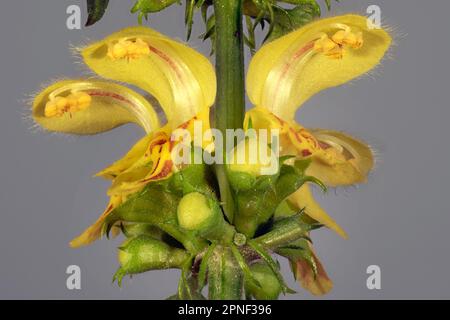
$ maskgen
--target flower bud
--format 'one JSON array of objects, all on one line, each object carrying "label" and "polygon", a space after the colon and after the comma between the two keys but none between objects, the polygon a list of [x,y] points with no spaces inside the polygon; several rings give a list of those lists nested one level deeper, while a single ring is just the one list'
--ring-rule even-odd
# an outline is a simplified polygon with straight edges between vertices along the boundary
[{"label": "flower bud", "polygon": [[117,272],[114,278],[118,278],[119,286],[122,278],[127,274],[136,274],[151,270],[157,269],[180,268],[183,263],[190,256],[187,252],[181,249],[171,247],[165,243],[155,239],[147,235],[140,235],[140,236],[126,240],[119,249],[118,255],[118,259],[121,266]]},{"label": "flower bud", "polygon": [[267,264],[263,262],[259,262],[249,266],[254,278],[259,282],[260,286],[259,288],[254,282],[245,279],[245,286],[246,292],[252,295],[255,299],[260,300],[276,300],[281,292],[281,285],[276,276]]},{"label": "flower bud", "polygon": [[195,231],[208,240],[222,240],[226,242],[232,242],[235,232],[234,228],[225,221],[220,207],[217,201],[198,192],[192,192],[185,195],[180,201],[178,205],[177,212],[178,224],[183,228],[189,231]]},{"label": "flower bud", "polygon": [[183,228],[190,231],[207,231],[220,220],[220,213],[216,204],[215,201],[209,199],[204,195],[198,192],[191,192],[184,196],[180,201],[177,210],[178,223]]},{"label": "flower bud", "polygon": [[250,188],[255,184],[257,177],[264,175],[272,175],[278,173],[278,158],[274,156],[273,150],[266,144],[261,144],[257,137],[248,137],[236,145],[232,150],[228,156],[227,172],[230,183],[233,188],[238,191],[251,189]]}]

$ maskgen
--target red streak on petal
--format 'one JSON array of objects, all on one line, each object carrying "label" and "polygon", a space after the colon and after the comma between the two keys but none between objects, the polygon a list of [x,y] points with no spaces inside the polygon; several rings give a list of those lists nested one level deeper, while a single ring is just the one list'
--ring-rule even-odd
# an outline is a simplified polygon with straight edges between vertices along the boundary
[{"label": "red streak on petal", "polygon": [[281,73],[279,77],[275,91],[274,90],[275,94],[279,92],[279,85],[280,87],[282,81],[286,76],[289,70],[295,62],[314,47],[314,45],[315,41],[310,41],[306,46],[302,47],[296,52],[294,54],[288,62],[284,65]]},{"label": "red streak on petal", "polygon": [[302,140],[299,135],[298,132],[297,132],[291,127],[289,127],[290,130],[293,134],[296,140],[300,143],[302,143]]},{"label": "red streak on petal", "polygon": [[168,56],[163,52],[156,48],[150,45],[149,44],[149,49],[157,55],[162,59],[172,68],[179,79],[182,80],[182,74],[177,64]]},{"label": "red streak on petal", "polygon": [[114,205],[110,204],[105,211],[105,214],[109,213],[113,208],[113,206]]},{"label": "red streak on petal", "polygon": [[125,102],[131,105],[133,105],[133,103],[129,100],[124,97],[123,96],[116,93],[106,91],[88,90],[87,93],[91,96],[109,97],[120,101]]},{"label": "red streak on petal", "polygon": [[[182,71],[177,63],[166,54],[160,50],[148,44],[150,51],[154,53],[169,65],[169,66],[174,72],[176,76],[182,85],[183,84],[185,87],[185,82],[183,78],[183,74]],[[188,94],[188,99],[190,100],[191,97]],[[192,106],[192,101],[189,101],[190,103]]]}]

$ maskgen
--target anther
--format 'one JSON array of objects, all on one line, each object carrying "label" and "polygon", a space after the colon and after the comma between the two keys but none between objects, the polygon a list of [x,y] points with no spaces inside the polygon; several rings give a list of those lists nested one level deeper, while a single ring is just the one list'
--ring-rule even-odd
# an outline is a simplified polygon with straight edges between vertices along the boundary
[{"label": "anther", "polygon": [[108,51],[107,56],[113,60],[126,59],[137,59],[143,56],[150,55],[150,50],[148,45],[143,39],[138,38],[131,40],[124,38],[119,40],[119,41],[115,43],[110,45]]},{"label": "anther", "polygon": [[45,104],[44,113],[45,117],[49,118],[54,117],[59,117],[68,112],[72,113],[85,110],[90,106],[92,99],[90,95],[84,92],[73,92],[66,97],[56,96],[51,96],[49,101]]}]

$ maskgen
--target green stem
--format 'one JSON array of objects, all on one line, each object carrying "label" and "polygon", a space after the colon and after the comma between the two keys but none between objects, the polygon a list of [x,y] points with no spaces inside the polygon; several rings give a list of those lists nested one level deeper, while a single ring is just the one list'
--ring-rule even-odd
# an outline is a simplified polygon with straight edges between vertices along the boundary
[{"label": "green stem", "polygon": [[[216,59],[217,89],[217,95],[215,107],[215,128],[221,130],[225,138],[226,129],[235,129],[242,128],[243,124],[245,108],[244,54],[243,38],[242,9],[242,0],[214,0],[216,48],[215,47]],[[234,203],[226,174],[224,165],[218,164],[216,170],[220,191],[221,200],[223,204],[224,211],[230,223],[232,223],[234,218]],[[225,150],[226,142],[224,137],[222,150]]]},{"label": "green stem", "polygon": [[[221,130],[224,137],[222,149],[226,155],[226,129],[238,129],[243,127],[245,107],[244,55],[242,13],[242,0],[213,0],[215,17],[216,57],[217,93],[215,108],[215,128]],[[241,299],[242,295],[243,279],[242,273],[230,250],[226,248],[220,247],[215,250],[214,258],[208,260],[209,268],[208,278],[209,286],[209,298],[222,300]],[[229,222],[233,223],[234,204],[224,165],[217,164],[216,170],[220,191],[220,195],[224,211]]]},{"label": "green stem", "polygon": [[215,127],[225,133],[225,129],[233,129],[242,128],[243,124],[245,107],[244,68],[242,10],[242,0],[214,0],[216,47],[216,63],[217,85],[218,89],[215,110]]}]

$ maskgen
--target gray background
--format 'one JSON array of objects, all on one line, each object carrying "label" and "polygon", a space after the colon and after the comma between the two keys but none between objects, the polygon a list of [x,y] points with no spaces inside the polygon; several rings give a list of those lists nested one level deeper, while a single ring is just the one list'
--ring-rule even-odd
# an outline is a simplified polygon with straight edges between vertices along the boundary
[{"label": "gray background", "polygon": [[[389,59],[371,76],[345,86],[320,93],[308,102],[298,115],[304,125],[345,130],[370,142],[379,153],[378,169],[370,176],[370,183],[361,187],[333,190],[326,196],[320,196],[321,203],[349,234],[351,239],[345,241],[326,229],[313,234],[318,253],[335,283],[335,289],[326,298],[350,299],[435,298],[450,298],[450,259],[448,250],[450,218],[449,192],[447,186],[450,176],[449,128],[447,124],[450,114],[448,103],[450,66],[449,59],[450,2],[409,0],[383,1],[343,0],[341,5],[336,5],[332,13],[363,12],[369,4],[381,5],[384,20],[393,30],[397,45],[391,52],[393,59]],[[93,174],[121,156],[143,134],[134,127],[128,126],[95,137],[68,137],[33,131],[23,99],[48,80],[60,77],[75,77],[85,74],[69,51],[69,45],[85,43],[87,39],[98,39],[122,27],[135,24],[136,18],[127,13],[132,1],[114,0],[105,19],[92,28],[75,31],[66,30],[65,23],[67,6],[85,1],[35,0],[2,1],[0,9],[0,218],[0,298],[52,299],[57,298],[70,299],[163,298],[174,293],[177,283],[178,271],[155,271],[126,280],[122,290],[110,283],[117,266],[116,251],[119,241],[100,241],[89,247],[76,250],[68,248],[68,241],[96,219],[105,206],[107,181],[90,178]],[[182,8],[175,6],[162,14],[151,16],[151,26],[171,36],[184,39]],[[82,271],[82,291],[66,290],[66,266],[78,264]],[[366,287],[366,267],[372,264],[380,265],[382,272],[382,290],[369,291]],[[288,299],[308,299],[312,296],[300,289]],[[192,44],[206,54],[209,45],[196,40]],[[284,263],[284,270],[292,288],[296,286]],[[203,26],[197,22],[194,31],[196,35],[203,31]]]}]

